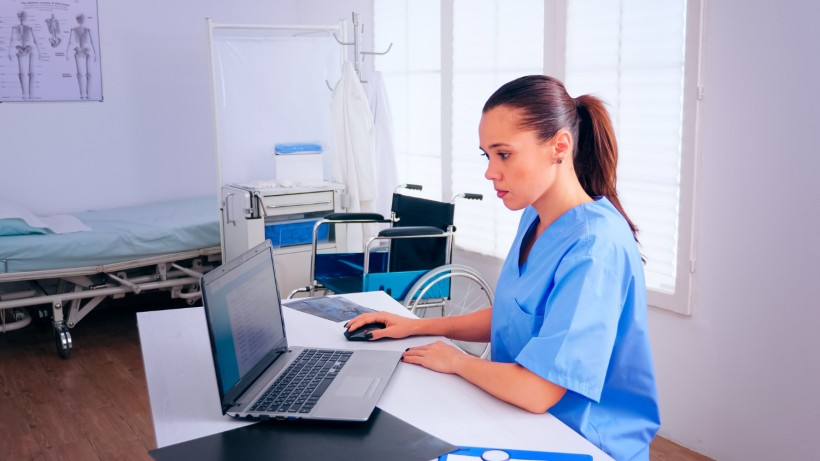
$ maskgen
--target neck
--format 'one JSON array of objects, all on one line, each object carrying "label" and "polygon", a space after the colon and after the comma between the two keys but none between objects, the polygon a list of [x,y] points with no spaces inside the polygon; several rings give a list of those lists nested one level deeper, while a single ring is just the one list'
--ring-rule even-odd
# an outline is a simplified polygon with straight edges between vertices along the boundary
[{"label": "neck", "polygon": [[574,171],[568,168],[558,175],[555,182],[533,205],[539,216],[540,221],[538,225],[536,237],[542,233],[546,228],[562,215],[571,209],[579,205],[593,201],[593,199],[584,191],[577,178]]}]

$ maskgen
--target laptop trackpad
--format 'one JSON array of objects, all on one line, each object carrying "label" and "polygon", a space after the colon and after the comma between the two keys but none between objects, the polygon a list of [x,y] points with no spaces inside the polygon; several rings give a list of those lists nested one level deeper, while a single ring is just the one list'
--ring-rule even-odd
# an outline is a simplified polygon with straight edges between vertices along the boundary
[{"label": "laptop trackpad", "polygon": [[346,377],[336,389],[335,395],[349,397],[355,397],[359,398],[371,396],[378,386],[382,378],[364,377]]}]

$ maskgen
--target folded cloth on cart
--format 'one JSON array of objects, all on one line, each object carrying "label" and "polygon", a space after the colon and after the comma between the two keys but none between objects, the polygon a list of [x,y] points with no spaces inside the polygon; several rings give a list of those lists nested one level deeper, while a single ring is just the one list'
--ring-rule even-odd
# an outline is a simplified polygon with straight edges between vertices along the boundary
[{"label": "folded cloth on cart", "polygon": [[0,261],[5,260],[5,264],[0,263],[0,276],[5,272],[22,272],[57,269],[88,267],[199,249],[220,246],[219,213],[216,198],[211,196],[76,213],[74,217],[89,227],[91,231],[57,234],[16,235],[0,237]]},{"label": "folded cloth on cart", "polygon": [[59,234],[92,230],[75,216],[65,214],[42,217],[36,215],[21,205],[6,199],[0,199],[0,236],[25,235]]},{"label": "folded cloth on cart", "polygon": [[322,145],[319,143],[277,143],[274,147],[274,151],[277,155],[300,154],[309,154],[322,153],[323,149]]}]

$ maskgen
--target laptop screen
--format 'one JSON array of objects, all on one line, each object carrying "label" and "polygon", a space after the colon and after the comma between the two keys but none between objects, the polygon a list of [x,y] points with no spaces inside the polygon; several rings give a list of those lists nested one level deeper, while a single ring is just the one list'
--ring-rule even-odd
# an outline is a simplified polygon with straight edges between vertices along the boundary
[{"label": "laptop screen", "polygon": [[266,251],[259,251],[253,254],[245,253],[241,262],[236,259],[204,277],[203,289],[205,297],[206,311],[212,337],[212,344],[221,392],[223,396],[251,372],[256,375],[262,372],[274,357],[277,350],[287,347],[278,291],[276,285],[271,248],[267,246]]}]

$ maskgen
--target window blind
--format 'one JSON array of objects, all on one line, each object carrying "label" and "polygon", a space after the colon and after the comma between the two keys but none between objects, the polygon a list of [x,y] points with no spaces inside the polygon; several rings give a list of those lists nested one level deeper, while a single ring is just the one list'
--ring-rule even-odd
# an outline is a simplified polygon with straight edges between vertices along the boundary
[{"label": "window blind", "polygon": [[391,42],[394,46],[388,54],[375,57],[375,68],[382,73],[392,112],[399,183],[421,184],[424,188],[423,196],[438,199],[442,192],[441,143],[441,47],[440,2],[436,0],[381,0],[374,2],[374,32],[375,50],[385,50]]},{"label": "window blind", "polygon": [[572,0],[568,2],[567,21],[565,84],[571,96],[594,94],[605,101],[612,117],[619,146],[618,187],[623,208],[638,227],[642,253],[646,259],[645,273],[648,288],[670,293],[675,293],[680,203],[680,184],[683,111],[686,1],[682,0],[660,2],[649,0]]},{"label": "window blind", "polygon": [[544,2],[540,0],[520,0],[515,2],[496,0],[455,0],[453,7],[453,58],[451,154],[452,188],[455,193],[464,192],[482,193],[485,199],[480,202],[460,202],[457,207],[456,224],[458,228],[457,246],[477,253],[505,258],[514,238],[520,213],[508,210],[496,196],[491,182],[484,178],[487,161],[480,157],[478,127],[484,103],[495,90],[506,82],[525,75],[543,73]]},{"label": "window blind", "polygon": [[483,103],[499,85],[523,75],[544,72],[544,22],[566,26],[566,46],[557,65],[571,96],[591,93],[608,103],[620,149],[618,185],[623,207],[640,229],[641,252],[646,258],[647,287],[655,292],[676,296],[673,310],[686,313],[688,281],[680,282],[679,273],[683,270],[679,248],[689,248],[681,239],[682,226],[690,226],[691,210],[682,210],[682,174],[687,175],[685,193],[691,194],[691,158],[682,173],[682,146],[691,143],[692,116],[684,128],[684,58],[686,52],[687,31],[687,0],[566,0],[566,18],[562,8],[549,9],[562,17],[545,18],[544,0],[375,0],[374,5],[376,49],[384,49],[391,41],[396,44],[390,54],[377,58],[376,67],[383,71],[394,113],[400,181],[425,184],[425,196],[438,197],[443,193],[477,192],[485,195],[484,202],[459,202],[455,219],[459,229],[456,245],[469,251],[504,258],[515,233],[518,215],[506,209],[495,196],[491,183],[483,178],[486,162],[479,156],[477,131]]}]

